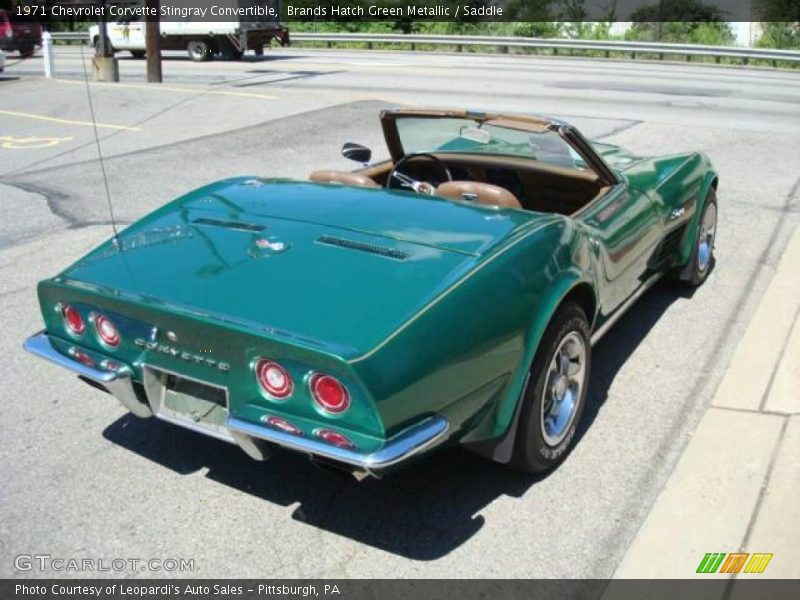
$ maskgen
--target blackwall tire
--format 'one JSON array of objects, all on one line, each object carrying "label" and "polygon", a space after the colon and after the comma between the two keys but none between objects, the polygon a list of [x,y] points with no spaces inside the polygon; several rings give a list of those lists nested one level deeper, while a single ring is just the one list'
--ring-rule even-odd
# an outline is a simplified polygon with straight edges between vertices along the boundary
[{"label": "blackwall tire", "polygon": [[693,246],[692,255],[687,266],[688,272],[680,282],[684,285],[692,288],[698,287],[704,283],[713,269],[716,261],[714,250],[717,229],[718,207],[715,191],[712,187],[709,191],[704,204]]},{"label": "blackwall tire", "polygon": [[188,55],[192,60],[197,62],[210,60],[212,56],[212,52],[209,43],[204,40],[193,40],[188,43],[187,48]]},{"label": "blackwall tire", "polygon": [[591,364],[590,326],[584,312],[576,303],[565,303],[558,311],[550,322],[540,343],[531,366],[528,384],[522,399],[523,403],[511,466],[530,473],[542,473],[552,470],[564,460],[571,449],[585,404],[589,385]]}]

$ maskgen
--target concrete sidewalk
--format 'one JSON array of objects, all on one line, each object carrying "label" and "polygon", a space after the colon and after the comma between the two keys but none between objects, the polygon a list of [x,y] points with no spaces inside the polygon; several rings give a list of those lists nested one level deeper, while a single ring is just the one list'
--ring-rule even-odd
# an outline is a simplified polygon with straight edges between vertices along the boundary
[{"label": "concrete sidewalk", "polygon": [[[800,227],[794,234],[759,307],[736,350],[711,405],[698,426],[662,492],[615,573],[616,578],[760,577],[800,578],[800,317]],[[716,574],[696,574],[698,568],[706,553],[739,553],[773,553],[763,574],[744,574],[747,563],[738,575],[723,575],[724,561]]]}]

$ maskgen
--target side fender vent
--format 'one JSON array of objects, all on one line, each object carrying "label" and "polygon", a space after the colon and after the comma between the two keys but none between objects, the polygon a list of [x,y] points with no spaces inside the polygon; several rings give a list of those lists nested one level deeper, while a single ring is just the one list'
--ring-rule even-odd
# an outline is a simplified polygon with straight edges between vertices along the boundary
[{"label": "side fender vent", "polygon": [[406,252],[391,248],[338,237],[324,235],[316,240],[318,243],[365,252],[378,255],[396,260],[406,260],[410,255]]},{"label": "side fender vent", "polygon": [[655,251],[650,261],[651,267],[657,267],[673,259],[677,251],[687,229],[687,225],[683,224],[678,227],[667,234],[660,245]]},{"label": "side fender vent", "polygon": [[250,223],[202,217],[193,220],[192,223],[200,225],[218,227],[247,232],[262,232],[267,226]]}]

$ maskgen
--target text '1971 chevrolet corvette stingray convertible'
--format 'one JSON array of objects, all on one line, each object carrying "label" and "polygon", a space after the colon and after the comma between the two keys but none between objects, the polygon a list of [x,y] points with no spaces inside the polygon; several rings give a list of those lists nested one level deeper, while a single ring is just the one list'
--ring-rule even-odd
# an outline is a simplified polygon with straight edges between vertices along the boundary
[{"label": "text '1971 chevrolet corvette stingray convertible'", "polygon": [[566,458],[586,401],[593,343],[663,274],[695,287],[703,282],[713,266],[717,177],[706,156],[697,152],[659,157],[638,157],[616,146],[589,142],[573,126],[557,120],[462,111],[393,109],[380,115],[390,160],[370,165],[368,148],[346,143],[342,153],[364,165],[358,171],[315,171],[308,182],[243,176],[203,186],[147,215],[55,277],[41,282],[37,289],[46,330],[29,338],[24,347],[115,396],[136,416],[158,418],[240,446],[248,455],[261,460],[277,447],[308,455],[316,462],[361,476],[382,474],[446,444],[457,444],[532,473],[549,470]]}]

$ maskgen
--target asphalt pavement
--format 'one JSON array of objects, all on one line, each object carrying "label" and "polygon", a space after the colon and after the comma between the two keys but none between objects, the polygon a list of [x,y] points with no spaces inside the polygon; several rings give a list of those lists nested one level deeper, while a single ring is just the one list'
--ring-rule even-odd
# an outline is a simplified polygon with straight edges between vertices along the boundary
[{"label": "asphalt pavement", "polygon": [[[57,49],[56,80],[42,80],[40,58],[11,65],[0,82],[0,252],[0,317],[5,325],[0,370],[5,407],[0,436],[0,576],[55,576],[52,572],[14,570],[14,556],[43,552],[60,557],[186,558],[195,560],[194,576],[306,577],[609,577],[616,571],[708,406],[774,272],[788,238],[800,218],[800,73],[774,70],[578,59],[381,52],[278,50],[240,62],[192,63],[177,55],[164,63],[165,84],[144,84],[144,61],[120,60],[121,84],[85,84],[81,52],[74,47]],[[244,174],[303,177],[313,169],[348,167],[337,151],[344,141],[363,142],[383,156],[377,112],[385,106],[449,106],[555,115],[571,120],[589,136],[652,155],[702,149],[720,172],[717,266],[706,284],[691,295],[661,283],[643,297],[595,349],[590,396],[577,446],[563,466],[545,479],[523,476],[454,448],[383,481],[352,483],[324,474],[299,457],[283,455],[262,464],[252,462],[238,449],[162,423],[130,416],[109,397],[22,352],[21,340],[41,327],[34,284],[52,275],[110,235],[110,216],[92,121],[94,112],[115,218],[128,223],[183,192],[218,178]]]}]

